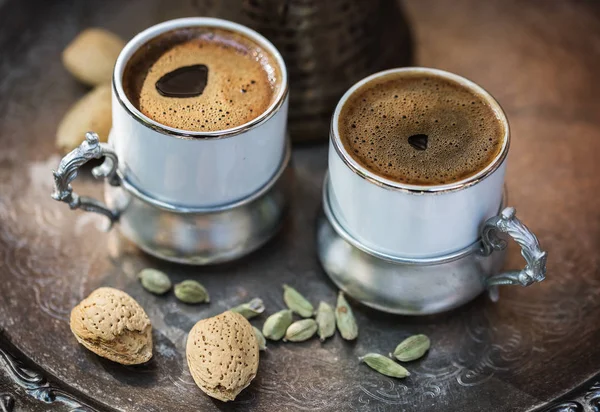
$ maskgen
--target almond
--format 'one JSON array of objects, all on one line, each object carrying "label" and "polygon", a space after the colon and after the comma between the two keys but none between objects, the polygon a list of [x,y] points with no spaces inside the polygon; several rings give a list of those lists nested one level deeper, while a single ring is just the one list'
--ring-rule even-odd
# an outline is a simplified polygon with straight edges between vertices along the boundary
[{"label": "almond", "polygon": [[102,287],[94,291],[72,310],[70,318],[70,327],[77,340],[88,349],[100,356],[121,364],[127,365],[140,364],[148,361],[152,356],[152,330],[151,323],[143,308],[129,295],[117,289],[106,287]]},{"label": "almond", "polygon": [[81,32],[65,49],[62,54],[62,60],[65,67],[72,75],[80,81],[88,85],[93,86],[111,82],[113,68],[120,52],[124,46],[124,42],[116,35],[106,30],[98,28],[90,28]]},{"label": "almond", "polygon": [[254,331],[248,320],[238,313],[227,311],[218,316],[198,321],[188,335],[186,354],[189,368],[194,380],[201,390],[211,397],[224,401],[234,400],[241,391],[248,386],[257,373],[259,361],[259,351]]},{"label": "almond", "polygon": [[106,142],[112,125],[111,106],[111,88],[110,84],[105,84],[97,87],[90,91],[72,106],[63,118],[58,127],[56,138],[56,145],[65,153],[70,151],[77,147],[85,138],[85,133],[91,131],[96,132],[99,136],[101,142]]}]

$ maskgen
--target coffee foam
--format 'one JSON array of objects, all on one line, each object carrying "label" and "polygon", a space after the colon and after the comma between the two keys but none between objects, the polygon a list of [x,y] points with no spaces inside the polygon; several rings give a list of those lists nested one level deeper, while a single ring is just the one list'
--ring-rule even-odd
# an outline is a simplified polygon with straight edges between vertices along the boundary
[{"label": "coffee foam", "polygon": [[[130,100],[143,114],[164,125],[191,131],[216,131],[228,129],[247,123],[264,113],[273,102],[280,86],[281,74],[274,58],[265,50],[248,38],[227,30],[211,28],[187,28],[165,33],[149,42],[138,50],[127,65],[123,79],[125,92]],[[208,66],[208,77],[206,86],[201,95],[192,97],[169,97],[161,95],[156,88],[156,83],[162,76],[179,68],[201,64]]]},{"label": "coffee foam", "polygon": [[[498,155],[502,148],[505,136],[504,126],[497,114],[483,97],[458,83],[435,75],[407,72],[391,74],[365,84],[350,96],[340,112],[338,127],[343,145],[348,153],[360,164],[375,174],[396,182],[414,185],[436,185],[452,183],[476,174],[490,164]],[[427,135],[427,149],[420,150],[409,143],[409,136]]]}]

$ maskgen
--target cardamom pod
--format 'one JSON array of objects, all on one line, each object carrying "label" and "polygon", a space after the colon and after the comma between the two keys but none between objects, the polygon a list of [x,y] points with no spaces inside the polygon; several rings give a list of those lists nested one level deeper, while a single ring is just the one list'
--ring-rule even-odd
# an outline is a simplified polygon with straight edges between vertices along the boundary
[{"label": "cardamom pod", "polygon": [[391,377],[400,378],[404,378],[410,375],[409,371],[391,359],[382,355],[374,353],[370,353],[362,357],[359,357],[359,361],[366,363],[370,367],[376,371],[384,375]]},{"label": "cardamom pod", "polygon": [[358,334],[358,327],[354,316],[351,308],[345,298],[343,292],[340,291],[338,296],[336,309],[335,311],[335,315],[337,327],[340,333],[345,340],[353,340],[357,338]]},{"label": "cardamom pod", "polygon": [[263,326],[262,331],[265,338],[276,341],[281,339],[285,335],[287,328],[291,325],[292,321],[292,311],[286,309],[273,314],[267,318]]},{"label": "cardamom pod", "polygon": [[296,290],[286,284],[283,285],[284,291],[283,298],[288,308],[302,317],[307,318],[313,316],[314,308],[312,304],[303,296]]},{"label": "cardamom pod", "polygon": [[150,268],[145,268],[139,272],[138,277],[140,280],[143,287],[148,291],[155,294],[160,295],[164,294],[172,288],[172,284],[168,276],[164,273],[158,270]]},{"label": "cardamom pod", "polygon": [[399,344],[391,355],[400,361],[406,362],[415,360],[421,358],[427,351],[430,347],[430,339],[425,335],[419,334],[408,337]]},{"label": "cardamom pod", "polygon": [[334,312],[331,306],[325,302],[321,301],[317,310],[316,320],[318,327],[318,334],[322,342],[328,338],[334,335],[336,326],[336,322]]},{"label": "cardamom pod", "polygon": [[175,296],[181,301],[185,303],[193,304],[198,303],[206,303],[210,302],[209,294],[203,285],[198,282],[194,280],[186,280],[182,282],[175,285],[174,290]]},{"label": "cardamom pod", "polygon": [[290,341],[291,342],[301,342],[310,339],[317,331],[318,326],[314,319],[309,318],[297,321],[293,323],[287,328],[286,333],[284,338],[284,342]]},{"label": "cardamom pod", "polygon": [[259,350],[262,351],[266,350],[266,342],[265,338],[260,330],[254,326],[253,327],[253,328],[256,338]]},{"label": "cardamom pod", "polygon": [[241,304],[229,310],[239,313],[247,319],[251,319],[259,315],[264,312],[265,308],[263,301],[259,298],[255,298],[250,301],[246,303]]}]

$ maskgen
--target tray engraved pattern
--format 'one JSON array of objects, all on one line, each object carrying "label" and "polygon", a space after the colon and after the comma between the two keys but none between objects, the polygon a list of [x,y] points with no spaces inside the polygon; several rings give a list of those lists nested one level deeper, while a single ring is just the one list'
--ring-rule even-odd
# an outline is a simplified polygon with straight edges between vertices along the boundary
[{"label": "tray engraved pattern", "polygon": [[[360,411],[475,410],[498,411],[542,410],[591,412],[599,409],[600,333],[600,278],[598,250],[600,245],[600,169],[596,156],[600,151],[599,84],[593,80],[600,67],[600,58],[589,53],[600,37],[599,10],[590,5],[555,2],[536,3],[456,1],[457,13],[442,1],[406,2],[405,7],[414,24],[418,64],[434,66],[457,72],[482,84],[503,104],[511,123],[513,136],[507,179],[509,200],[549,253],[547,281],[529,288],[505,287],[496,305],[482,297],[457,310],[441,315],[415,318],[387,315],[353,304],[361,331],[357,342],[347,343],[338,336],[322,344],[317,340],[296,344],[271,343],[261,360],[258,376],[235,402],[224,405],[203,395],[195,386],[185,363],[184,348],[188,330],[198,321],[258,295],[263,299],[270,314],[282,307],[281,284],[285,282],[297,287],[314,301],[334,301],[336,290],[319,267],[314,246],[314,226],[327,159],[327,146],[297,147],[294,151],[295,179],[292,211],[281,233],[261,250],[237,262],[220,266],[197,268],[168,264],[143,254],[116,232],[102,233],[103,217],[69,210],[51,199],[52,171],[60,159],[53,146],[53,136],[59,117],[85,90],[68,76],[60,64],[60,51],[79,30],[92,24],[107,27],[127,38],[164,17],[167,1],[41,2],[0,2],[0,181],[0,411],[75,410],[184,411],[192,405],[199,410],[285,410]],[[122,367],[97,357],[77,344],[68,327],[69,310],[92,290],[104,284],[129,292],[147,311],[154,325],[155,357],[146,366]],[[432,349],[424,359],[410,364],[411,378],[401,381],[379,376],[357,362],[357,357],[369,351],[388,353],[404,336],[424,332],[432,338]],[[197,276],[211,292],[211,305],[189,306],[177,302],[172,295],[160,298],[143,292],[136,279],[136,272],[149,265],[167,271],[175,282]],[[87,175],[75,182],[79,192],[101,197],[103,186]],[[199,1],[184,1],[171,18],[197,13]],[[519,250],[511,247],[507,266],[520,268]],[[443,52],[459,42],[463,46],[452,55]],[[481,23],[464,29],[464,18]],[[493,48],[503,56],[481,56]],[[20,24],[27,29],[10,33]],[[559,25],[563,37],[553,34]]]}]

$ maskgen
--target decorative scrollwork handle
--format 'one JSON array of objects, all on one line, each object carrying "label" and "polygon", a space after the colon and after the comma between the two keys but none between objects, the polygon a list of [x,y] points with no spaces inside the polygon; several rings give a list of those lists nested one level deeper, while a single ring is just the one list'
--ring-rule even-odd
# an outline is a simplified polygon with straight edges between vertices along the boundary
[{"label": "decorative scrollwork handle", "polygon": [[498,232],[502,232],[507,234],[513,238],[521,247],[521,253],[527,263],[522,270],[509,271],[491,276],[486,281],[486,286],[489,290],[492,300],[498,300],[497,286],[504,285],[517,285],[528,286],[535,282],[539,282],[545,280],[547,253],[541,249],[538,240],[534,234],[517,218],[515,209],[511,207],[507,207],[502,211],[500,215],[492,217],[486,221],[482,230],[482,252],[484,256],[489,256],[494,250],[502,250],[506,248],[507,242],[498,236]]},{"label": "decorative scrollwork handle", "polygon": [[92,159],[106,158],[100,166],[96,167],[91,171],[95,178],[107,178],[110,185],[117,186],[120,184],[119,179],[116,173],[118,164],[118,160],[116,155],[112,149],[106,144],[99,142],[99,138],[97,134],[92,132],[88,132],[80,146],[74,149],[61,160],[57,171],[53,171],[54,181],[54,192],[51,194],[53,199],[67,203],[72,210],[76,209],[80,209],[101,214],[109,218],[111,226],[119,217],[119,213],[110,209],[103,203],[93,198],[78,195],[74,193],[70,183],[77,177],[79,168]]}]

